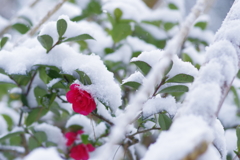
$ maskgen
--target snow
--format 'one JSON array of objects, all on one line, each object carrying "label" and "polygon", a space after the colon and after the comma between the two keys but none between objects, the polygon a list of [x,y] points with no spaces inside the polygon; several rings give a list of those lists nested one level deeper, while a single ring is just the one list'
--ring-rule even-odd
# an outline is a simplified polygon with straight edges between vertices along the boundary
[{"label": "snow", "polygon": [[35,126],[34,127],[35,131],[40,131],[45,132],[47,136],[47,140],[56,144],[57,144],[58,148],[59,148],[63,151],[67,150],[66,149],[66,144],[65,146],[66,140],[60,129],[58,127],[50,125],[46,123],[43,123]]},{"label": "snow", "polygon": [[150,160],[148,159],[155,160],[163,159],[165,160],[182,159],[188,155],[189,153],[193,152],[195,148],[199,146],[203,143],[207,143],[207,144],[213,140],[213,134],[211,129],[205,121],[200,117],[199,117],[191,115],[189,116],[182,117],[176,120],[175,121],[172,125],[169,131],[162,131],[162,132],[157,140],[154,144],[150,145],[149,149],[143,159],[144,160]]},{"label": "snow", "polygon": [[122,62],[126,64],[128,64],[130,60],[132,55],[132,51],[130,47],[127,45],[123,45],[123,46],[114,52],[110,54],[106,55],[104,59],[107,60],[115,62]]},{"label": "snow", "polygon": [[181,73],[185,74],[190,75],[194,77],[197,76],[198,72],[198,70],[189,62],[185,62],[181,60],[181,59],[176,56],[178,55],[173,55],[172,59],[173,63],[172,69],[170,71],[167,75],[170,79],[171,78],[178,74],[183,74]]},{"label": "snow", "polygon": [[213,143],[216,148],[220,153],[221,154],[221,158],[223,159],[225,158],[227,154],[226,143],[225,138],[225,134],[224,136],[225,132],[224,129],[221,123],[218,119],[216,119],[214,125],[213,124],[214,135],[215,139],[214,139]]},{"label": "snow", "polygon": [[123,79],[122,84],[129,82],[137,82],[141,84],[142,84],[143,81],[145,77],[143,76],[141,72],[137,71],[135,71],[135,72],[128,77],[129,78]]},{"label": "snow", "polygon": [[0,82],[9,83],[15,84],[15,82],[6,75],[0,73]]},{"label": "snow", "polygon": [[186,47],[183,51],[183,53],[185,53],[190,56],[193,61],[193,63],[202,65],[204,63],[205,59],[205,53],[199,52],[192,46],[190,46]]},{"label": "snow", "polygon": [[235,157],[236,153],[235,155],[234,150],[238,149],[237,148],[237,141],[236,130],[234,129],[227,129],[225,132],[226,145],[228,153],[229,154],[233,156],[231,157]]},{"label": "snow", "polygon": [[209,44],[211,44],[212,43],[214,39],[214,35],[212,31],[207,30],[203,30],[198,27],[195,27],[191,28],[189,35],[190,38],[192,38],[196,39],[201,40]]},{"label": "snow", "polygon": [[133,57],[131,60],[131,62],[140,61],[146,62],[148,65],[153,66],[161,59],[163,55],[163,51],[156,49],[158,50],[154,50],[147,52],[145,51],[141,53],[138,57]]},{"label": "snow", "polygon": [[0,124],[1,128],[0,131],[0,135],[2,135],[6,133],[7,133],[8,129],[8,127],[7,123],[4,118],[0,115]]},{"label": "snow", "polygon": [[52,86],[62,80],[60,79],[62,78],[54,78],[56,79],[52,79],[47,85],[47,88],[51,88]]},{"label": "snow", "polygon": [[222,160],[226,158],[221,158],[217,149],[211,144],[210,143],[206,152],[199,156],[197,160],[210,160],[208,159],[217,160]]},{"label": "snow", "polygon": [[102,122],[98,124],[94,129],[94,133],[92,132],[89,137],[90,139],[95,140],[95,138],[98,138],[105,133],[107,128],[104,122]]},{"label": "snow", "polygon": [[150,33],[155,39],[160,40],[164,40],[168,38],[169,38],[167,34],[164,30],[160,29],[157,27],[150,24],[141,23],[140,26],[141,27],[146,31],[146,34],[149,34]]},{"label": "snow", "polygon": [[61,159],[58,153],[56,150],[57,149],[51,148],[38,148],[36,149],[35,149],[23,159],[26,160],[41,160],[45,159],[58,160],[62,160],[62,157]]},{"label": "snow", "polygon": [[142,51],[149,51],[158,49],[154,46],[154,45],[146,43],[146,42],[138,38],[130,36],[129,35],[126,39],[126,43],[129,44],[132,49],[133,52]]},{"label": "snow", "polygon": [[0,114],[5,114],[9,116],[12,120],[15,125],[18,124],[19,119],[19,115],[13,108],[9,107],[8,107],[7,103],[7,99],[3,98],[1,102],[0,103],[0,109],[1,107],[0,112]]},{"label": "snow", "polygon": [[[114,122],[114,117],[112,117],[109,111],[109,110],[106,109],[106,108],[102,103],[98,102],[97,105],[97,114],[101,115],[102,116],[111,122]],[[118,109],[116,112],[117,114]]]},{"label": "snow", "polygon": [[9,132],[8,133],[4,132],[5,133],[0,135],[0,139],[5,136],[12,133],[19,132],[23,132],[24,131],[23,128],[19,127],[16,127],[14,128]]},{"label": "snow", "polygon": [[165,98],[161,98],[160,96],[157,96],[150,99],[144,104],[142,112],[143,112],[143,117],[145,118],[157,113],[159,113],[163,111],[167,111],[171,116],[174,116],[177,110],[176,103],[176,102],[174,98],[175,97],[169,96]]},{"label": "snow", "polygon": [[[94,121],[89,119],[85,116],[77,114],[76,114],[72,116],[68,119],[68,120],[65,127],[68,128],[73,125],[78,125],[83,127],[84,134],[91,134],[93,132],[93,128],[92,127],[96,128],[95,122]],[[93,127],[92,125],[93,123]]]}]

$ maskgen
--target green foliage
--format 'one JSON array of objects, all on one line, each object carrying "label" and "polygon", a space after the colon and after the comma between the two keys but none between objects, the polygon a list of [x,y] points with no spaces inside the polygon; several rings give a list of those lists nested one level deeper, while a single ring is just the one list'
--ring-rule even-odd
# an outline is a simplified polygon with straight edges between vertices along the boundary
[{"label": "green foliage", "polygon": [[123,85],[131,87],[136,90],[141,86],[141,84],[137,82],[132,81],[128,81],[130,82],[123,83]]},{"label": "green foliage", "polygon": [[170,127],[172,123],[171,117],[170,119],[165,113],[160,113],[159,116],[158,121],[160,126],[162,130],[168,130]]},{"label": "green foliage", "polygon": [[19,134],[24,133],[24,131],[13,131],[15,132],[11,132],[7,134],[0,137],[0,143],[4,142],[3,141],[12,137],[19,136]]},{"label": "green foliage", "polygon": [[27,117],[25,121],[26,126],[29,126],[33,123],[37,121],[48,112],[48,109],[44,107],[38,107],[33,109],[31,109],[33,110],[29,112]]},{"label": "green foliage", "polygon": [[170,3],[169,2],[168,7],[173,10],[178,10],[178,8],[175,4],[171,3]]},{"label": "green foliage", "polygon": [[78,78],[81,83],[85,85],[89,85],[92,84],[91,80],[85,72],[84,74],[84,72],[77,69],[78,70],[74,70],[77,72],[79,76]]},{"label": "green foliage", "polygon": [[38,38],[38,40],[45,49],[46,49],[47,53],[49,52],[53,45],[53,40],[51,36],[47,35],[40,35],[42,36],[38,36],[37,40]]},{"label": "green foliage", "polygon": [[119,42],[124,39],[128,36],[131,35],[132,32],[130,24],[125,22],[119,22],[121,23],[116,23],[118,24],[114,25],[112,30],[111,33],[112,38],[115,43]]},{"label": "green foliage", "polygon": [[62,42],[76,41],[81,41],[89,39],[94,39],[94,38],[87,34],[84,34],[80,35],[73,37],[67,39]]},{"label": "green foliage", "polygon": [[180,92],[188,92],[188,87],[184,85],[175,85],[173,86],[167,87],[161,90],[159,93],[165,93]]},{"label": "green foliage", "polygon": [[151,69],[151,66],[145,62],[141,61],[133,61],[135,62],[131,62],[133,63],[139,68],[144,75],[147,75]]},{"label": "green foliage", "polygon": [[12,25],[13,28],[19,32],[19,33],[24,34],[28,32],[30,28],[26,25],[22,23],[14,23],[16,24]]},{"label": "green foliage", "polygon": [[81,136],[82,143],[87,144],[89,143],[88,139],[89,135],[83,134]]},{"label": "green foliage", "polygon": [[7,42],[9,38],[7,37],[3,37],[0,42],[0,50],[4,47]]},{"label": "green foliage", "polygon": [[207,26],[207,22],[199,21],[201,22],[197,22],[194,26],[199,28],[203,30],[205,30]]},{"label": "green foliage", "polygon": [[62,37],[66,31],[67,27],[67,22],[63,19],[61,19],[57,21],[57,29],[59,37]]},{"label": "green foliage", "polygon": [[171,78],[166,81],[168,83],[190,83],[194,81],[194,77],[190,75],[184,74],[177,74],[179,75],[175,75],[175,76]]}]

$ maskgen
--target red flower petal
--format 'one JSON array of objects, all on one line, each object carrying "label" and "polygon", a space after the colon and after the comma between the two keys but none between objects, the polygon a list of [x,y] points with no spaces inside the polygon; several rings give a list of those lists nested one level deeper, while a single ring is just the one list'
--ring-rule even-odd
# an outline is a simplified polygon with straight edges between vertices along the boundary
[{"label": "red flower petal", "polygon": [[76,96],[76,93],[75,92],[70,90],[71,91],[67,92],[66,97],[68,102],[73,103],[75,102],[76,98],[75,94]]},{"label": "red flower petal", "polygon": [[92,144],[87,144],[86,146],[89,152],[91,152],[95,150],[95,147],[92,146]]},{"label": "red flower petal", "polygon": [[70,155],[73,159],[78,160],[87,160],[89,159],[89,155],[87,149],[84,144],[80,144],[80,145],[75,146],[71,148],[70,153]]},{"label": "red flower petal", "polygon": [[69,146],[73,144],[76,139],[77,135],[77,133],[73,132],[69,132],[65,134],[65,136],[67,139],[66,145]]}]

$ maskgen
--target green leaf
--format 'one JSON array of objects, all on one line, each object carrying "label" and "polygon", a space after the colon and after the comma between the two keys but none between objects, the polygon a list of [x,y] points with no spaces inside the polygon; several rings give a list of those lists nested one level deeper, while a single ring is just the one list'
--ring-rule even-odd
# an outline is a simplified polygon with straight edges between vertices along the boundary
[{"label": "green leaf", "polygon": [[163,23],[162,22],[161,20],[156,20],[158,21],[142,21],[142,23],[144,23],[156,26],[157,27],[161,27],[159,26]]},{"label": "green leaf", "polygon": [[114,10],[114,15],[116,19],[116,20],[120,20],[122,16],[123,13],[122,13],[121,9],[117,8]]},{"label": "green leaf", "polygon": [[78,125],[72,125],[68,127],[69,130],[73,132],[77,132],[78,130],[82,130],[84,128],[82,126]]},{"label": "green leaf", "polygon": [[10,130],[12,127],[14,123],[12,119],[9,115],[5,114],[2,114],[2,116],[5,120],[6,121],[8,126],[8,130]]},{"label": "green leaf", "polygon": [[115,25],[114,25],[112,30],[111,33],[112,38],[115,43],[116,43],[124,39],[128,36],[132,34],[132,32],[131,27],[129,23],[119,23]]},{"label": "green leaf", "polygon": [[0,49],[2,49],[7,42],[9,38],[7,37],[3,37],[1,40],[0,45]]},{"label": "green leaf", "polygon": [[49,77],[53,79],[58,78],[62,78],[62,75],[59,74],[58,69],[56,70],[52,69],[48,69],[46,72],[46,73]]},{"label": "green leaf", "polygon": [[160,126],[162,130],[168,130],[170,127],[172,123],[171,117],[170,119],[166,114],[162,113],[160,113],[159,116],[158,121]]},{"label": "green leaf", "polygon": [[237,92],[235,88],[236,87],[231,86],[231,88],[230,88],[233,93],[234,97],[234,101],[237,107],[240,108],[240,100]]},{"label": "green leaf", "polygon": [[184,74],[180,74],[176,75],[173,77],[167,80],[166,83],[190,83],[194,81],[194,77],[190,75]]},{"label": "green leaf", "polygon": [[17,23],[11,26],[13,27],[13,28],[22,34],[23,34],[27,33],[30,28],[26,25],[22,23]]},{"label": "green leaf", "polygon": [[61,74],[63,78],[66,82],[70,84],[72,83],[77,79],[75,77],[69,74],[68,74],[62,73],[64,74]]},{"label": "green leaf", "polygon": [[168,73],[169,73],[172,68],[173,64],[173,61],[171,60],[169,65],[164,72],[165,77]]},{"label": "green leaf", "polygon": [[53,40],[51,36],[47,35],[42,35],[37,37],[38,40],[41,44],[47,51],[47,54],[48,52],[51,48],[53,45]]},{"label": "green leaf", "polygon": [[164,27],[165,31],[169,31],[171,29],[175,26],[175,24],[170,22],[166,22],[164,25]]},{"label": "green leaf", "polygon": [[189,55],[185,53],[183,53],[182,56],[182,60],[186,62],[189,62],[193,64],[193,61]]},{"label": "green leaf", "polygon": [[27,106],[28,108],[28,102],[27,98],[25,94],[21,94],[21,101],[23,104],[23,106]]},{"label": "green leaf", "polygon": [[45,141],[45,146],[48,147],[55,147],[59,146],[55,143],[48,141],[46,143]]},{"label": "green leaf", "polygon": [[199,28],[203,30],[205,30],[207,26],[207,22],[205,22],[201,21],[201,22],[196,23],[194,26]]},{"label": "green leaf", "polygon": [[57,29],[59,37],[62,37],[66,31],[67,27],[67,22],[63,19],[61,19],[57,21]]},{"label": "green leaf", "polygon": [[141,61],[133,61],[135,62],[131,62],[133,63],[139,68],[144,75],[147,75],[151,69],[151,66],[145,62]]},{"label": "green leaf", "polygon": [[89,143],[88,138],[90,136],[83,134],[82,133],[81,138],[83,144],[88,144]]},{"label": "green leaf", "polygon": [[5,135],[6,136],[1,136],[0,141],[1,142],[5,140],[15,136],[20,136],[18,135],[25,132],[23,131],[14,131],[16,132],[11,132]]},{"label": "green leaf", "polygon": [[44,107],[37,107],[39,108],[35,108],[31,111],[29,113],[26,119],[25,124],[28,126],[37,121],[48,112],[48,111],[49,110]]},{"label": "green leaf", "polygon": [[141,86],[141,84],[137,82],[132,81],[128,81],[130,82],[123,83],[123,85],[131,87],[136,90]]},{"label": "green leaf", "polygon": [[38,131],[34,133],[34,135],[38,140],[38,141],[42,143],[43,142],[47,141],[47,136],[45,132],[42,131]]},{"label": "green leaf", "polygon": [[90,39],[95,39],[93,37],[88,34],[84,34],[80,35],[73,37],[67,39],[62,42],[76,41],[80,41]]},{"label": "green leaf", "polygon": [[188,87],[183,85],[177,85],[173,86],[167,87],[163,89],[158,93],[165,93],[180,92],[187,92],[188,91]]},{"label": "green leaf", "polygon": [[91,85],[92,84],[91,80],[88,76],[88,75],[84,73],[84,72],[77,69],[78,70],[74,70],[78,73],[79,77],[80,78],[77,77],[80,81],[82,84],[87,85]]},{"label": "green leaf", "polygon": [[47,91],[46,90],[41,88],[41,87],[38,86],[34,88],[34,93],[36,100],[38,103],[38,105],[41,105],[41,100],[43,96],[47,94]]},{"label": "green leaf", "polygon": [[171,3],[170,3],[169,2],[168,7],[173,10],[178,10],[178,8],[175,4]]},{"label": "green leaf", "polygon": [[41,66],[38,68],[39,72],[39,76],[42,81],[46,84],[48,84],[50,82],[51,78],[47,75],[46,70],[46,68],[42,66]]},{"label": "green leaf", "polygon": [[30,150],[32,150],[39,147],[40,145],[36,139],[32,137],[31,136],[28,140],[28,146]]},{"label": "green leaf", "polygon": [[238,125],[236,129],[237,140],[237,144],[238,152],[240,151],[240,125]]},{"label": "green leaf", "polygon": [[31,76],[24,75],[20,75],[15,74],[11,75],[10,75],[13,80],[14,78],[14,80],[17,84],[22,86],[26,86],[31,79]]},{"label": "green leaf", "polygon": [[115,19],[113,17],[110,13],[107,13],[107,14],[108,19],[111,23],[113,27],[116,23]]}]

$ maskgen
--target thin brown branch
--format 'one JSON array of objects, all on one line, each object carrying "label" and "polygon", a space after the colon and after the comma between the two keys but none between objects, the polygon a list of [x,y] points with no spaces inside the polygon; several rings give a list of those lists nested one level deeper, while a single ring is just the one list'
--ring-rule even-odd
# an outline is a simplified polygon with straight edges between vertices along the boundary
[{"label": "thin brown branch", "polygon": [[130,138],[133,137],[138,134],[147,132],[153,130],[161,130],[161,128],[155,127],[151,128],[146,130],[138,131],[135,133],[126,137]]},{"label": "thin brown branch", "polygon": [[36,33],[43,24],[55,13],[57,12],[55,11],[58,11],[65,2],[69,0],[63,0],[55,6],[54,7],[54,8],[47,13],[37,25],[30,30],[27,34],[27,35],[32,36]]},{"label": "thin brown branch", "polygon": [[99,119],[100,119],[106,122],[110,125],[113,126],[114,125],[113,122],[112,122],[100,115],[96,114],[92,112],[91,115],[92,115],[98,118]]}]

